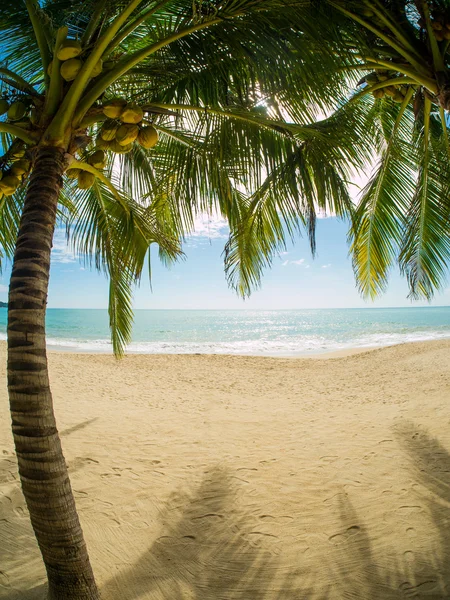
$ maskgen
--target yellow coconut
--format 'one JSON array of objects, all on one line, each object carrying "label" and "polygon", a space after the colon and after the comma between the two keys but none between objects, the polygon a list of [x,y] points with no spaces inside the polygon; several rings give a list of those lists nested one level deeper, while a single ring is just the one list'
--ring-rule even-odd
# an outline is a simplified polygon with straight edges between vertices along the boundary
[{"label": "yellow coconut", "polygon": [[0,182],[0,188],[6,196],[11,195],[14,193],[21,183],[19,178],[14,175],[6,175]]},{"label": "yellow coconut", "polygon": [[384,97],[385,95],[385,93],[383,89],[377,89],[379,90],[374,90],[372,93],[375,98],[380,99]]},{"label": "yellow coconut", "polygon": [[126,105],[126,101],[121,99],[116,98],[109,101],[103,105],[103,113],[108,117],[112,119],[119,118],[122,112]]},{"label": "yellow coconut", "polygon": [[12,121],[17,121],[23,118],[27,111],[27,107],[22,101],[18,101],[11,104],[7,112],[8,119]]},{"label": "yellow coconut", "polygon": [[139,133],[139,129],[137,125],[129,124],[122,124],[118,129],[116,133],[115,139],[120,145],[125,146],[135,141]]},{"label": "yellow coconut", "polygon": [[143,111],[139,106],[135,105],[127,104],[120,116],[120,120],[125,123],[136,124],[142,121],[144,115]]},{"label": "yellow coconut", "polygon": [[72,39],[65,39],[61,44],[58,49],[57,54],[58,59],[62,61],[66,61],[74,58],[80,55],[82,51],[82,47],[79,41]]},{"label": "yellow coconut", "polygon": [[103,70],[103,61],[100,59],[96,64],[91,74],[91,77],[95,77],[99,75]]},{"label": "yellow coconut", "polygon": [[21,176],[29,172],[30,168],[30,161],[29,161],[25,159],[20,159],[13,163],[13,164],[11,168],[11,174],[17,176]]},{"label": "yellow coconut", "polygon": [[71,81],[75,79],[81,69],[83,64],[81,60],[76,58],[72,58],[62,63],[60,70],[61,76],[67,81]]},{"label": "yellow coconut", "polygon": [[133,143],[131,143],[127,145],[122,145],[117,142],[117,140],[115,140],[111,142],[110,148],[113,152],[121,154],[127,153],[131,151],[133,147]]},{"label": "yellow coconut", "polygon": [[4,99],[0,99],[0,116],[4,114],[8,111],[9,107],[9,103]]},{"label": "yellow coconut", "polygon": [[102,149],[98,149],[100,150],[96,150],[88,159],[87,162],[93,166],[99,169],[101,169],[105,168],[106,164],[106,156]]},{"label": "yellow coconut", "polygon": [[137,140],[139,144],[143,147],[147,149],[154,147],[158,141],[158,133],[156,129],[152,126],[142,127],[139,133]]},{"label": "yellow coconut", "polygon": [[95,181],[95,175],[86,171],[80,171],[79,175],[78,176],[78,188],[83,189],[87,189],[91,187],[94,183]]},{"label": "yellow coconut", "polygon": [[102,127],[100,131],[101,138],[106,141],[111,141],[115,139],[116,133],[119,127],[116,123],[107,121]]},{"label": "yellow coconut", "polygon": [[81,172],[81,170],[76,168],[69,168],[66,172],[67,177],[70,179],[78,179],[78,177]]}]

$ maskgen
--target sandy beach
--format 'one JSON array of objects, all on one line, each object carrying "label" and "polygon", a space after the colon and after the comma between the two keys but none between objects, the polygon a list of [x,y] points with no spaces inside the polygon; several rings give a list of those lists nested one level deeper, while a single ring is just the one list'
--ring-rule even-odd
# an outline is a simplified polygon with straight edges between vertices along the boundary
[{"label": "sandy beach", "polygon": [[[323,360],[204,355],[132,355],[117,363],[111,356],[51,352],[49,362],[55,407],[77,504],[93,566],[104,600],[308,600],[425,598],[434,600],[450,598],[450,340],[402,345]],[[10,600],[42,600],[45,574],[20,491],[9,424],[5,370],[3,366],[0,406],[0,598]],[[5,366],[6,347],[0,344],[0,361]]]}]

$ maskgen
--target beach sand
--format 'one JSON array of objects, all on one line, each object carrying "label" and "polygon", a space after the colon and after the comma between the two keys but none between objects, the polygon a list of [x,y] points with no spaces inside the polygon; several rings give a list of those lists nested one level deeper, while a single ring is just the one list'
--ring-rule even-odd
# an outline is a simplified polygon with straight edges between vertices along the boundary
[{"label": "beach sand", "polygon": [[[49,362],[56,411],[75,496],[92,562],[104,600],[276,600],[450,598],[450,344],[449,340],[396,346],[325,360],[203,355],[129,356],[120,362],[104,355],[50,353]],[[45,574],[18,483],[8,416],[5,376],[2,371],[0,410],[0,573],[0,599],[35,600],[42,597]],[[5,345],[0,346],[0,359],[5,365]]]}]

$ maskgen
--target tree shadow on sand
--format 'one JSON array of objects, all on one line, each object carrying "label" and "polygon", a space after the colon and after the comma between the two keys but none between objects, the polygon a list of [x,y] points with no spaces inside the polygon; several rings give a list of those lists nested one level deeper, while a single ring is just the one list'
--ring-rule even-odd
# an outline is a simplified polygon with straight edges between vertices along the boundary
[{"label": "tree shadow on sand", "polygon": [[223,469],[213,469],[207,474],[193,495],[176,494],[168,502],[162,516],[162,531],[137,562],[108,581],[102,591],[105,600],[115,600],[126,596],[128,600],[146,599],[159,600],[396,600],[416,599],[443,600],[450,598],[450,455],[439,442],[423,432],[419,434],[413,424],[407,424],[396,430],[400,445],[410,458],[414,489],[427,509],[430,526],[430,538],[439,537],[433,556],[424,556],[419,552],[405,552],[405,556],[395,555],[393,549],[388,550],[392,555],[377,556],[367,527],[356,511],[348,495],[343,492],[338,498],[339,533],[331,538],[332,551],[312,566],[299,559],[297,564],[284,564],[283,557],[269,551],[270,546],[252,541],[255,530],[254,518],[239,510],[231,479]]},{"label": "tree shadow on sand", "polygon": [[[433,549],[427,553],[419,546],[405,553],[407,557],[394,554],[395,550],[377,540],[372,539],[369,530],[346,493],[342,492],[337,499],[337,515],[340,529],[330,539],[330,551],[322,557],[315,556],[312,562],[302,556],[288,564],[274,541],[261,531],[254,513],[243,508],[240,499],[240,491],[225,468],[211,468],[193,490],[173,493],[159,514],[160,531],[136,562],[120,571],[102,586],[102,600],[384,600],[444,600],[450,598],[450,454],[438,441],[413,424],[407,423],[396,428],[395,432],[401,447],[410,460],[411,485],[424,518],[421,527],[429,522],[430,532],[424,547]],[[38,587],[25,596],[16,595],[2,596],[8,600],[37,600],[43,597],[43,587]]]},{"label": "tree shadow on sand", "polygon": [[355,510],[348,496],[342,492],[339,498],[339,508],[342,531],[336,545],[336,552],[331,566],[337,591],[336,597],[355,600],[401,600],[409,598],[433,600],[448,600],[450,596],[450,455],[440,442],[410,422],[405,422],[395,428],[395,434],[410,463],[412,485],[416,498],[415,502],[430,526],[428,541],[433,550],[425,555],[422,548],[414,546],[401,557],[393,555],[385,558],[383,568],[376,560],[368,530]]},{"label": "tree shadow on sand", "polygon": [[258,541],[262,534],[253,528],[251,516],[244,513],[239,509],[231,478],[222,468],[214,468],[207,473],[193,495],[174,494],[166,505],[161,520],[164,529],[136,563],[107,582],[102,589],[102,597],[107,600],[125,597],[129,600],[148,598],[155,600],[260,600],[274,598],[293,600],[300,598],[313,598],[306,573],[299,568],[290,570],[288,574],[282,569],[277,555]]}]

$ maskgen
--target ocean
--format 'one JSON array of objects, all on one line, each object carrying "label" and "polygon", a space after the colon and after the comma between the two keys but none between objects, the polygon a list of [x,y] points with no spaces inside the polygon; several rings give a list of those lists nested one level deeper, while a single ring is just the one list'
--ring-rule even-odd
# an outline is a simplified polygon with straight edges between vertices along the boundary
[{"label": "ocean", "polygon": [[[357,347],[383,346],[414,341],[423,341],[450,337],[450,307],[421,307],[417,308],[284,310],[136,310],[132,341],[127,350],[132,353],[205,353],[282,356],[308,355]],[[112,352],[109,336],[107,310],[75,309],[48,309],[46,325],[48,347],[55,349],[86,352]],[[6,309],[0,309],[0,339],[6,339]]]}]

